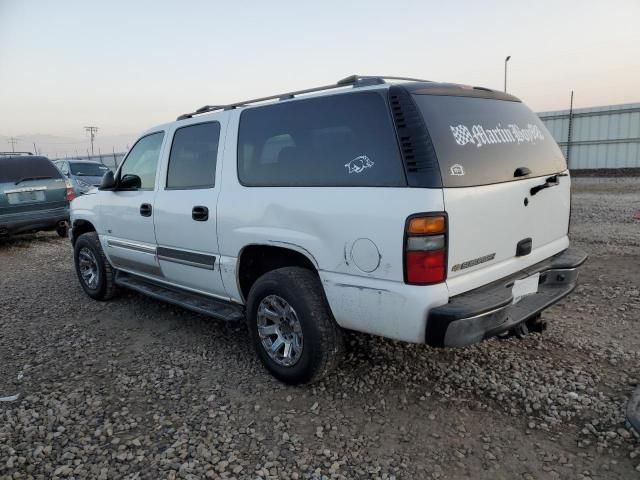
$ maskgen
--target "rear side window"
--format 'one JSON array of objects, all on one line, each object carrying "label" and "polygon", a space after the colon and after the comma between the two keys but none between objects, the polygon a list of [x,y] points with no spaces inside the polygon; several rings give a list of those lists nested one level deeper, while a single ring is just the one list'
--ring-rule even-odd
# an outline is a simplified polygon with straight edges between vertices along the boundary
[{"label": "rear side window", "polygon": [[248,109],[241,113],[238,146],[238,176],[241,183],[246,186],[406,186],[404,171],[386,101],[381,95],[375,92],[363,92],[355,94],[336,95],[295,101]]},{"label": "rear side window", "polygon": [[[536,114],[520,102],[480,98],[415,94],[414,98],[423,116],[435,148],[442,175],[443,187],[462,187],[497,183],[558,173],[566,169],[566,162],[558,146]],[[515,177],[514,172],[521,167],[527,167],[531,172],[527,177]]]},{"label": "rear side window", "polygon": [[44,157],[28,156],[21,156],[17,157],[0,158],[0,183],[15,183],[25,179],[44,179],[49,178],[58,179],[63,178],[59,170],[55,167],[51,161]]},{"label": "rear side window", "polygon": [[166,188],[171,189],[182,189],[205,188],[213,187],[215,183],[215,174],[220,131],[220,125],[217,121],[188,126],[177,129],[174,135],[169,161]]}]

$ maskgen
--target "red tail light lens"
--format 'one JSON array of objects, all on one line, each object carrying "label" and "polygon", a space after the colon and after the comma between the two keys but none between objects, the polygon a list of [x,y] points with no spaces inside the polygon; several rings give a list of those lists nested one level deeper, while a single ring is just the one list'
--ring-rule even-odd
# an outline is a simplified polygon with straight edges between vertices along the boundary
[{"label": "red tail light lens", "polygon": [[418,215],[408,218],[405,233],[404,255],[405,271],[405,283],[419,285],[425,285],[439,283],[445,280],[446,274],[447,252],[446,248],[447,220],[445,215]]},{"label": "red tail light lens", "polygon": [[445,250],[439,250],[437,251],[415,252],[406,252],[406,264],[407,282],[414,284],[431,284],[443,281],[445,277]]},{"label": "red tail light lens", "polygon": [[70,202],[71,201],[77,197],[77,196],[70,181],[66,179],[65,183],[66,187],[65,195],[65,199]]}]

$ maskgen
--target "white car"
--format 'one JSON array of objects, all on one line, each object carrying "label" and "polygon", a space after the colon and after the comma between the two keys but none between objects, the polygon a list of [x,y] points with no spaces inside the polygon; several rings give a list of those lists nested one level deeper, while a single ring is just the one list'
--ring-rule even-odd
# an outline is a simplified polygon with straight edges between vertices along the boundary
[{"label": "white car", "polygon": [[76,270],[82,287],[90,297],[106,301],[122,286],[223,320],[246,321],[259,358],[274,376],[287,383],[306,383],[321,377],[339,362],[345,329],[434,346],[463,347],[493,336],[543,329],[540,312],[573,291],[585,254],[569,248],[570,178],[565,159],[551,135],[533,112],[514,96],[484,88],[400,78],[351,76],[333,85],[219,106],[208,106],[146,131],[128,153],[117,172],[107,172],[99,189],[74,200],[70,209]]}]

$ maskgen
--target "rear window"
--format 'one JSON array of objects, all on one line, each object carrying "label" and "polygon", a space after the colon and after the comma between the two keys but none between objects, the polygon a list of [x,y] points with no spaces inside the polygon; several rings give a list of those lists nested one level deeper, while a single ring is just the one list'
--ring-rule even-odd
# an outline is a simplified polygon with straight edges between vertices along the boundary
[{"label": "rear window", "polygon": [[0,183],[15,183],[25,179],[34,179],[34,181],[38,179],[33,177],[46,178],[52,178],[56,179],[63,178],[59,170],[55,167],[51,161],[44,157],[24,156],[18,157],[0,158]]},{"label": "rear window", "polygon": [[70,167],[71,173],[78,176],[97,176],[102,177],[109,169],[105,166],[98,163],[88,163],[76,162],[78,163],[71,162]]},{"label": "rear window", "polygon": [[422,114],[435,148],[442,175],[443,187],[461,187],[497,183],[521,179],[513,176],[518,167],[527,167],[532,172],[526,178],[557,173],[566,169],[566,162],[558,146],[539,118],[524,103],[492,99],[418,94],[413,96]]},{"label": "rear window", "polygon": [[240,182],[247,186],[402,186],[406,185],[403,168],[386,100],[379,94],[372,91],[355,94],[337,95],[295,101],[248,109],[241,114],[238,145],[238,174]]}]

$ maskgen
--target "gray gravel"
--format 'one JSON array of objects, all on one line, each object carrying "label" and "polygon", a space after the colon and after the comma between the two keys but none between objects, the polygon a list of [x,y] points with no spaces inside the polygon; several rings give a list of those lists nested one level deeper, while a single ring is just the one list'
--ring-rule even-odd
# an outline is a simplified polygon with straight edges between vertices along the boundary
[{"label": "gray gravel", "polygon": [[640,196],[640,180],[575,179],[572,234],[576,243],[592,253],[575,294],[548,311],[549,331],[520,339],[494,340],[462,350],[439,350],[350,333],[348,358],[330,379],[310,387],[289,388],[268,377],[253,356],[243,326],[221,323],[129,292],[108,303],[93,302],[82,293],[72,269],[70,245],[53,234],[30,235],[0,242],[0,397],[19,394],[18,400],[0,403],[0,478],[126,478],[130,479],[185,478],[357,478],[544,479],[548,478],[605,479],[640,478],[640,440],[624,421],[626,400],[640,380],[640,223],[631,218]]}]

